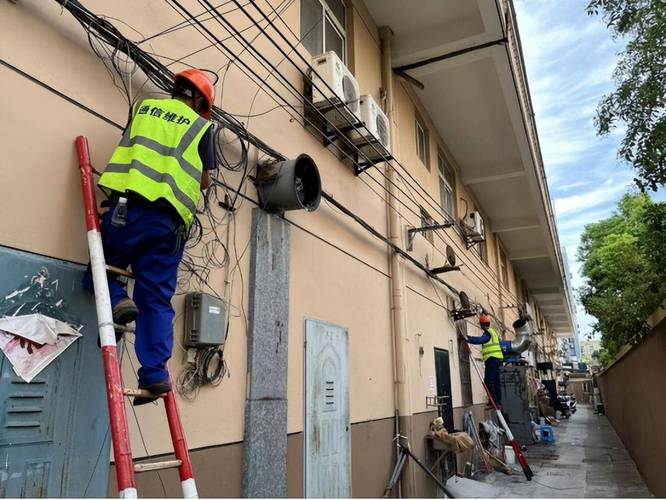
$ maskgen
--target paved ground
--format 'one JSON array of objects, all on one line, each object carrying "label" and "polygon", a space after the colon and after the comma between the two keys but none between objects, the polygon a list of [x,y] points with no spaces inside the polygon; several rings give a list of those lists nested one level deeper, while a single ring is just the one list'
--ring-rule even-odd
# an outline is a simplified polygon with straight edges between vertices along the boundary
[{"label": "paved ground", "polygon": [[605,416],[596,416],[590,406],[579,405],[578,410],[568,421],[564,420],[555,428],[556,444],[536,444],[529,446],[526,455],[535,476],[529,483],[521,473],[509,477],[497,471],[485,481],[499,489],[499,498],[512,497],[549,498],[558,497],[612,497],[627,498],[648,497],[652,496],[643,481],[633,461]]}]

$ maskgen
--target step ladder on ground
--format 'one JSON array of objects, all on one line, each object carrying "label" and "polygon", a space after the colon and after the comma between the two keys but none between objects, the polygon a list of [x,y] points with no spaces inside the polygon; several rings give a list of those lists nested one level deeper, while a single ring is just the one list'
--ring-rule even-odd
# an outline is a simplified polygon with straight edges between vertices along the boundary
[{"label": "step ladder on ground", "polygon": [[147,390],[123,388],[107,277],[107,272],[117,273],[132,279],[132,274],[125,270],[106,265],[104,256],[100,231],[100,221],[95,196],[95,186],[93,181],[88,144],[86,137],[78,136],[75,141],[77,150],[80,170],[89,250],[95,293],[95,299],[107,394],[108,407],[118,488],[121,498],[137,498],[135,473],[154,471],[178,467],[184,499],[198,497],[188,450],[174,392],[169,392],[163,395],[167,419],[176,459],[157,462],[133,463],[125,405],[125,397],[152,396]]}]

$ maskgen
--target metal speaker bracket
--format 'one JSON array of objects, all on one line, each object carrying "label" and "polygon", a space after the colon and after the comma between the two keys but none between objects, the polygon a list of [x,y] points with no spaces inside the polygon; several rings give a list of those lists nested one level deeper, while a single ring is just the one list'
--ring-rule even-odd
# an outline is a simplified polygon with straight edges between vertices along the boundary
[{"label": "metal speaker bracket", "polygon": [[463,319],[470,317],[476,316],[476,312],[472,309],[456,309],[451,312],[451,316],[455,321]]},{"label": "metal speaker bracket", "polygon": [[453,222],[447,222],[443,224],[435,224],[431,225],[423,226],[416,228],[408,226],[407,229],[407,251],[413,251],[413,242],[415,235],[420,233],[424,234],[429,231],[451,228],[454,224]]},{"label": "metal speaker bracket", "polygon": [[447,263],[446,265],[430,269],[429,270],[430,274],[436,275],[445,273],[453,271],[460,271],[460,266],[456,265],[456,257],[455,253],[453,249],[450,245],[446,245],[446,252]]}]

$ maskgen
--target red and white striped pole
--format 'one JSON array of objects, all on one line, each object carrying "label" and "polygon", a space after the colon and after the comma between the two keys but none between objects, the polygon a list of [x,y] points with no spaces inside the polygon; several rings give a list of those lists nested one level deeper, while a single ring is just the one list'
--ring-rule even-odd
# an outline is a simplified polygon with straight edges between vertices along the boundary
[{"label": "red and white striped pole", "polygon": [[165,408],[170,432],[174,450],[175,457],[181,461],[179,469],[183,498],[198,498],[198,494],[194,478],[187,445],[183,428],[181,422],[174,392],[170,391],[165,398]]},{"label": "red and white striped pole", "polygon": [[107,272],[101,239],[99,215],[97,209],[87,138],[78,135],[76,142],[81,178],[89,251],[94,287],[98,325],[106,383],[107,397],[117,481],[120,498],[137,498],[137,494],[123,391],[118,354],[116,344],[110,296],[107,278]]}]

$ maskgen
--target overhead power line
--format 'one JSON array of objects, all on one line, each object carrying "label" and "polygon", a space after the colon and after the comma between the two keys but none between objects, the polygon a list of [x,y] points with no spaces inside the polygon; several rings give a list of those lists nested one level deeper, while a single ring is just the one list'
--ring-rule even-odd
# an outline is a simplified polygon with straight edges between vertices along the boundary
[{"label": "overhead power line", "polygon": [[[111,45],[132,59],[153,83],[166,92],[171,92],[173,74],[164,65],[141,49],[134,43],[128,40],[109,22],[96,16],[88,11],[76,0],[55,0],[71,12],[88,32],[92,32],[100,40]],[[233,116],[216,107],[213,112],[213,119],[236,135],[239,139],[253,145],[269,157],[280,160],[286,158],[251,133]],[[429,275],[429,270],[417,260],[391,242],[360,218],[333,199],[324,197],[327,201],[347,215],[351,217],[373,235],[391,246],[397,252]],[[233,54],[223,42],[177,1],[172,2],[195,22],[197,30],[205,36],[204,31],[216,42],[216,47],[224,49],[229,55],[229,59],[235,59],[262,85],[267,85],[256,72]],[[282,84],[293,91],[294,95],[302,97],[302,93],[287,81],[274,65],[255,50],[254,56],[266,63],[272,74],[276,74],[282,78]],[[248,41],[240,32],[227,23],[229,29],[249,47]],[[238,188],[234,196],[238,198],[247,173],[245,169]],[[432,276],[454,293],[458,291],[440,278]],[[296,111],[293,105],[285,101],[284,106]],[[233,0],[236,5],[245,13],[244,6]],[[204,0],[209,9],[216,10],[213,5]],[[283,51],[284,57],[294,64],[288,54]],[[397,162],[400,167],[411,176],[404,166]],[[265,33],[265,29],[257,25],[261,33]],[[387,187],[370,177],[384,189]],[[269,24],[274,27],[270,18],[266,18]],[[217,23],[224,26],[221,20],[216,18]],[[275,95],[279,95],[273,88],[269,87]],[[405,192],[401,190],[404,195],[411,199]],[[252,1],[254,8],[259,8]],[[322,116],[323,120],[328,121],[326,117]],[[316,113],[322,114],[317,108]],[[423,187],[415,184],[425,191]],[[441,213],[446,213],[442,208]],[[294,46],[290,45],[293,51]]]}]

